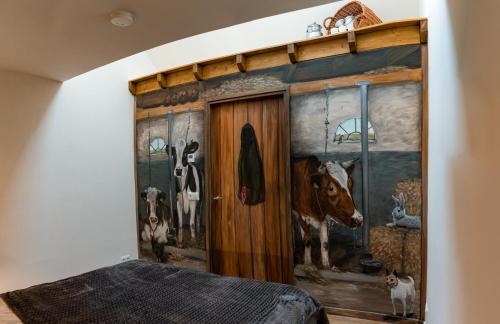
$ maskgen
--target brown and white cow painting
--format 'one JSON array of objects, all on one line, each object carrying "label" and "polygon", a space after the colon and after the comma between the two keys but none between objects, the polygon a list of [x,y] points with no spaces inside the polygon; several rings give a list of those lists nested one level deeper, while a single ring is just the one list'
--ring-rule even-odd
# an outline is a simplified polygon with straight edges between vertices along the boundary
[{"label": "brown and white cow painting", "polygon": [[311,255],[311,227],[317,228],[320,232],[322,266],[326,269],[330,269],[328,245],[328,234],[327,219],[331,218],[340,223],[352,228],[362,226],[363,216],[356,210],[352,195],[352,180],[350,176],[354,167],[354,161],[343,162],[331,161],[321,163],[315,155],[303,159],[297,160],[293,163],[292,178],[293,183],[292,212],[297,218],[300,225],[302,237],[305,245],[304,264],[312,264]]}]

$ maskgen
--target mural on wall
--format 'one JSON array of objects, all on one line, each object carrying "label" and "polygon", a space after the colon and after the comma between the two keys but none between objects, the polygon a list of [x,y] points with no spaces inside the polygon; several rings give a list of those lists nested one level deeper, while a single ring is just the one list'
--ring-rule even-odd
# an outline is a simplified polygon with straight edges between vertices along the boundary
[{"label": "mural on wall", "polygon": [[[326,306],[401,316],[418,317],[421,278],[422,174],[421,158],[422,82],[406,82],[372,85],[369,90],[368,119],[368,213],[363,208],[363,200],[360,93],[358,88],[331,89],[327,98],[325,91],[313,92],[296,90],[290,100],[291,169],[292,183],[291,190],[295,283],[312,294]],[[203,217],[204,200],[202,190],[196,195],[197,185],[203,182],[203,112],[191,113],[191,124],[187,138],[188,113],[174,115],[172,143],[175,147],[172,164],[176,165],[194,151],[196,169],[183,164],[175,180],[177,189],[169,197],[169,179],[170,157],[165,152],[168,136],[167,117],[137,121],[138,191],[143,193],[139,200],[139,231],[142,257],[169,263],[205,270],[205,221]],[[422,50],[419,44],[398,46],[297,62],[265,69],[227,75],[156,90],[136,96],[137,107],[144,113],[149,108],[201,102],[221,96],[237,96],[250,91],[254,92],[353,75],[380,75],[421,68]],[[183,174],[201,175],[199,182],[182,179]],[[160,225],[156,231],[150,224],[156,217]],[[182,222],[182,239],[178,234]],[[403,310],[402,299],[408,304]],[[147,190],[150,186],[158,190]],[[179,223],[179,209],[182,215]]]},{"label": "mural on wall", "polygon": [[[206,269],[205,231],[203,186],[204,182],[203,167],[203,112],[187,112],[174,115],[170,124],[167,117],[143,119],[137,122],[137,164],[138,190],[140,194],[138,206],[139,210],[139,232],[141,257],[182,267],[187,267],[205,271]],[[169,148],[169,125],[172,137]]]},{"label": "mural on wall", "polygon": [[[294,259],[297,285],[309,291],[325,305],[381,313],[418,317],[419,284],[421,273],[420,239],[421,209],[421,83],[406,82],[397,84],[371,87],[369,91],[368,117],[369,179],[369,214],[362,210],[362,190],[360,96],[359,88],[333,90],[296,96],[291,99],[292,203],[295,242]],[[390,294],[405,300],[406,310],[401,306],[402,300],[391,300]],[[369,228],[364,232],[367,223]]]}]

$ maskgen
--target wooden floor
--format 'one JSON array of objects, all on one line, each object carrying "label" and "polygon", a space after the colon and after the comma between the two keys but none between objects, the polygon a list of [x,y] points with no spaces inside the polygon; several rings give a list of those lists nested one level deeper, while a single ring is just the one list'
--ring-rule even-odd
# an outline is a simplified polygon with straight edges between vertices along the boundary
[{"label": "wooden floor", "polygon": [[[0,298],[0,323],[5,324],[19,324],[22,322],[12,312],[4,302]],[[378,324],[383,323],[370,320],[358,319],[347,317],[332,315],[328,315],[329,320],[331,324]]]},{"label": "wooden floor", "polygon": [[[335,308],[355,310],[373,313],[390,315],[393,311],[389,292],[382,277],[373,277],[379,281],[373,282],[363,282],[356,280],[345,280],[325,279],[323,283],[319,284],[308,280],[298,280],[296,285],[308,292],[322,304]],[[414,309],[419,309],[419,292],[417,288],[417,296]],[[401,316],[402,306],[399,303],[396,308]],[[409,318],[416,319],[417,315],[413,313]]]},{"label": "wooden floor", "polygon": [[5,324],[17,324],[22,323],[17,317],[8,307],[1,298],[0,301],[0,323]]},{"label": "wooden floor", "polygon": [[332,324],[382,324],[385,322],[381,322],[363,319],[359,319],[334,315],[328,315],[329,322]]}]

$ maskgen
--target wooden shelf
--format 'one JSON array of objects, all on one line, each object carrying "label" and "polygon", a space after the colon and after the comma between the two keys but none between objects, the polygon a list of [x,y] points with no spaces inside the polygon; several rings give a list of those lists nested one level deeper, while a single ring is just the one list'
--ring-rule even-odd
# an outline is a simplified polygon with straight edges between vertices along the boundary
[{"label": "wooden shelf", "polygon": [[139,95],[183,84],[200,81],[236,73],[241,73],[311,60],[326,57],[373,50],[388,47],[427,43],[427,19],[408,19],[379,24],[352,31],[341,33],[270,47],[196,63],[157,73],[129,81],[129,90],[134,95]]}]

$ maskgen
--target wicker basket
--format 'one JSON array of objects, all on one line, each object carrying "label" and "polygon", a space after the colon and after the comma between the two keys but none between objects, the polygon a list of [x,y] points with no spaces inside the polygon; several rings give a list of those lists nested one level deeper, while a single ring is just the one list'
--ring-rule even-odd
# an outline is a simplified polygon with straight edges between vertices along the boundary
[{"label": "wicker basket", "polygon": [[327,31],[327,34],[331,34],[331,30],[334,26],[336,21],[344,18],[348,16],[354,16],[354,28],[356,29],[376,24],[382,23],[381,19],[370,9],[360,1],[353,1],[343,6],[343,7],[338,10],[336,14],[332,17],[327,17],[323,22],[324,27]]}]

